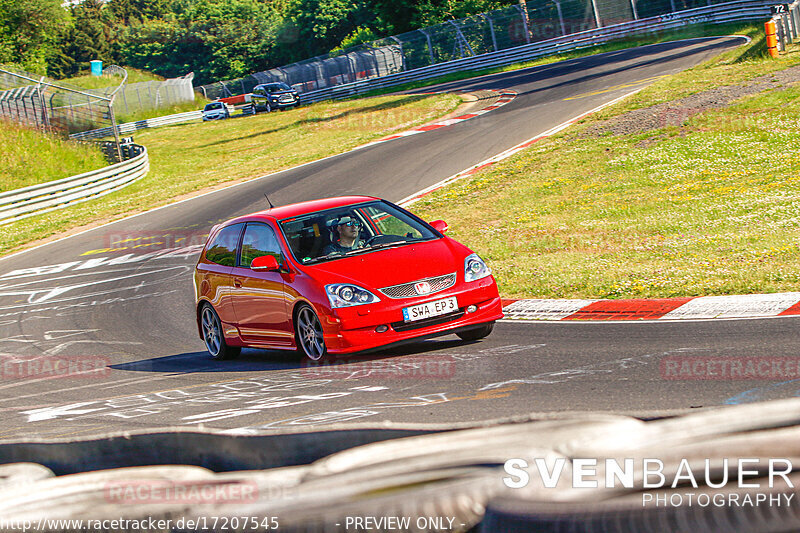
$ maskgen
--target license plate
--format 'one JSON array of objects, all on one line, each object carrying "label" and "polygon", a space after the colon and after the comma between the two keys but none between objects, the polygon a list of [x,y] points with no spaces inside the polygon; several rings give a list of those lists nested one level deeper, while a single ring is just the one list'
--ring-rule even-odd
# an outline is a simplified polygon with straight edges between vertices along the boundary
[{"label": "license plate", "polygon": [[435,301],[409,307],[403,309],[404,322],[408,322],[420,320],[446,314],[457,310],[458,306],[456,296],[444,299]]}]

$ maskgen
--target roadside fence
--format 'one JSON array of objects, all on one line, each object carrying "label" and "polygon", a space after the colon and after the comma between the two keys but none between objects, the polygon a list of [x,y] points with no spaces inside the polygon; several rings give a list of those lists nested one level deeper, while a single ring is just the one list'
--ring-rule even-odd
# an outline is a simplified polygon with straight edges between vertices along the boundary
[{"label": "roadside fence", "polygon": [[788,45],[797,41],[800,36],[800,1],[796,0],[791,4],[781,4],[773,5],[771,9],[772,15],[771,19],[765,23],[765,28],[767,39],[767,44],[770,56],[774,57],[778,57],[779,53],[787,50]]},{"label": "roadside fence", "polygon": [[[113,104],[117,92],[127,81],[127,73],[123,68],[114,66],[107,69],[120,79],[118,86],[103,94],[22,71],[0,68],[0,117],[47,131],[70,133],[99,127],[110,127],[116,133],[116,123]],[[119,145],[119,136],[115,133],[115,141],[117,145],[117,160],[123,160]]]},{"label": "roadside fence", "polygon": [[[193,84],[194,73],[190,73],[181,77],[159,81],[150,81],[134,83],[127,83],[116,92],[116,97],[114,101],[114,109],[117,115],[127,114],[154,109],[159,109],[172,106],[186,102],[192,102],[196,99]],[[97,90],[105,95],[116,89],[112,87]]]},{"label": "roadside fence", "polygon": [[[718,9],[725,11],[730,2],[718,0],[565,0],[532,0],[525,3],[425,28],[337,51],[293,64],[256,73],[243,78],[213,83],[195,88],[211,100],[251,92],[254,86],[261,83],[282,81],[305,93],[324,90],[337,86],[414,71],[493,54],[497,57],[517,49],[550,43],[564,43],[592,31],[603,32],[624,23],[636,23],[698,10],[708,13]],[[757,0],[744,3],[745,7],[771,5]],[[765,14],[759,10],[759,17]]]},{"label": "roadside fence", "polygon": [[[102,79],[108,80],[109,87],[98,89],[84,89],[64,82],[56,81],[19,70],[0,68],[0,116],[21,123],[44,130],[64,132],[70,135],[96,129],[107,129],[113,136],[117,115],[171,106],[196,99],[192,85],[193,73],[174,79],[127,84],[127,73],[124,68],[112,65],[104,69]],[[133,129],[118,132],[130,133]]]},{"label": "roadside fence", "polygon": [[300,94],[301,103],[311,103],[324,100],[351,97],[375,90],[461,71],[482,69],[502,66],[568,51],[597,45],[614,39],[680,28],[691,24],[706,23],[722,23],[769,18],[772,3],[768,0],[740,0],[731,2],[681,11],[579,32],[501,51],[474,56],[402,72],[378,78],[349,83]]}]

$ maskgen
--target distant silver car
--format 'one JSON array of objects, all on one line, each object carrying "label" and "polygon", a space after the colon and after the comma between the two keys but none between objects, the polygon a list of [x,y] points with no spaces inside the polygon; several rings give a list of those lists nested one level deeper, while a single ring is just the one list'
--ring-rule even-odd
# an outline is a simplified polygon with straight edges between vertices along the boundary
[{"label": "distant silver car", "polygon": [[264,111],[269,112],[275,109],[287,109],[295,107],[299,105],[299,94],[297,90],[282,82],[275,82],[257,85],[253,90],[251,96],[251,101],[255,111]]},{"label": "distant silver car", "polygon": [[223,119],[230,118],[230,113],[226,105],[222,102],[212,102],[205,105],[203,109],[203,121]]}]

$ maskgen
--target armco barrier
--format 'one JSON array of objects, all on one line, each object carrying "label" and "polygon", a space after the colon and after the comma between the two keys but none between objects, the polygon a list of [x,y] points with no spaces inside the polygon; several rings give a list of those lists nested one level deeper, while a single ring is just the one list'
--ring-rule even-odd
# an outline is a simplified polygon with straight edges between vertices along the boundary
[{"label": "armco barrier", "polygon": [[133,145],[127,149],[135,151],[135,155],[130,159],[101,169],[54,181],[6,192],[0,194],[0,225],[10,223],[28,217],[44,213],[98,197],[122,188],[145,176],[149,169],[149,161],[146,148],[139,145]]},{"label": "armco barrier", "polygon": [[[196,120],[202,119],[202,112],[200,110],[158,117],[150,119],[122,124],[117,126],[119,134],[129,134],[141,129],[190,122]],[[77,133],[70,135],[70,139],[81,140],[85,140],[96,139],[114,136],[114,131],[112,127],[98,129]]]},{"label": "armco barrier", "polygon": [[394,86],[404,83],[427,79],[455,72],[497,67],[530,60],[545,56],[600,44],[614,39],[672,29],[699,23],[723,23],[768,18],[773,2],[762,0],[742,0],[733,2],[671,13],[572,34],[501,51],[474,56],[390,75],[331,87],[324,89],[302,93],[300,97],[302,103],[311,103],[325,100],[356,96],[370,91]]},{"label": "armco barrier", "polygon": [[[785,52],[789,44],[796,42],[800,36],[800,1],[796,0],[791,4],[778,4],[772,6],[772,18],[767,22],[768,38],[768,46],[771,57],[777,57],[777,52]],[[774,42],[770,42],[769,36],[772,36]]]}]

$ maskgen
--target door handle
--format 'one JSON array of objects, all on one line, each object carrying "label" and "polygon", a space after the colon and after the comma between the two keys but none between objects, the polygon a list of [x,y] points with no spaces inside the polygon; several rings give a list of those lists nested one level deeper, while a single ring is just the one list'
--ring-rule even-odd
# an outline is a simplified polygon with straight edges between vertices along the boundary
[{"label": "door handle", "polygon": [[242,281],[238,279],[234,279],[233,283],[236,288],[241,288],[242,286]]}]

